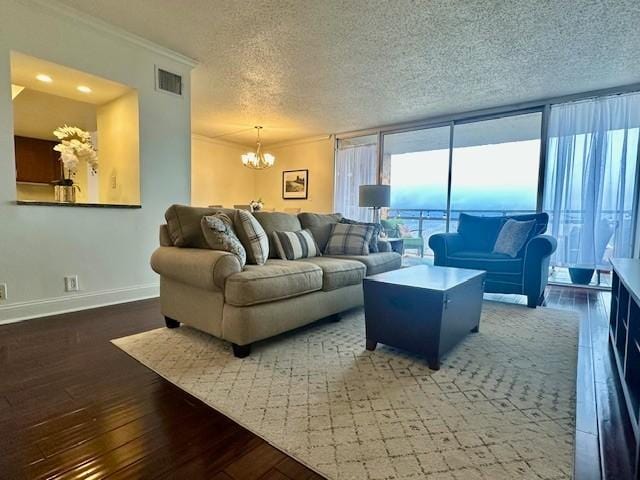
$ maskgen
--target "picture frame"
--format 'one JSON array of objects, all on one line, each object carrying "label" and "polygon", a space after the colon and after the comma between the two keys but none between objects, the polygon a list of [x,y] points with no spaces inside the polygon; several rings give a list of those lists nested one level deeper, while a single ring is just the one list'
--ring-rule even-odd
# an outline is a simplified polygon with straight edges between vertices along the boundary
[{"label": "picture frame", "polygon": [[308,189],[309,173],[308,169],[302,169],[298,170],[290,170],[282,172],[282,199],[297,199],[299,200],[308,198]]}]

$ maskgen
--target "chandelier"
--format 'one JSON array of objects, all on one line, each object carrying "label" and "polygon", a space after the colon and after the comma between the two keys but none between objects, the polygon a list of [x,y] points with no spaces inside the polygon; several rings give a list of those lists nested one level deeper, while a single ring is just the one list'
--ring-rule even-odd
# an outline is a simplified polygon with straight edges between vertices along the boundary
[{"label": "chandelier", "polygon": [[275,157],[269,153],[263,153],[261,149],[260,130],[264,127],[256,126],[257,134],[257,146],[255,152],[248,152],[241,155],[243,166],[254,169],[266,169],[272,167],[275,162]]}]

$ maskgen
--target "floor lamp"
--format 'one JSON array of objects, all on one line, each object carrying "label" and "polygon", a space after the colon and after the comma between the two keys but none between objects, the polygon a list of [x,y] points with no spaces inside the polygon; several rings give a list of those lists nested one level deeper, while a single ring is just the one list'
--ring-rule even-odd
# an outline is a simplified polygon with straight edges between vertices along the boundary
[{"label": "floor lamp", "polygon": [[359,185],[359,206],[373,209],[374,223],[380,223],[380,208],[386,207],[390,206],[390,185]]}]

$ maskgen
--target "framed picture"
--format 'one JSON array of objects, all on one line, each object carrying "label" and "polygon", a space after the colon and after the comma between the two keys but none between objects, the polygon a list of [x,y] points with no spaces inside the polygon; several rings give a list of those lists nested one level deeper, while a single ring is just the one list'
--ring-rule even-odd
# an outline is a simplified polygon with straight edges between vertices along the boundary
[{"label": "framed picture", "polygon": [[308,199],[308,170],[297,170],[283,171],[282,199]]}]

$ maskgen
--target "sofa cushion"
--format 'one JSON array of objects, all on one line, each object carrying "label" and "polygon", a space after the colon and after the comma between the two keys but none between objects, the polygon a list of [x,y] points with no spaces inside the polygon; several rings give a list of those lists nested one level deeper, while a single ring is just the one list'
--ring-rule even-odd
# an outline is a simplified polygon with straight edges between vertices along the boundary
[{"label": "sofa cushion", "polygon": [[522,258],[513,258],[506,254],[477,251],[458,251],[448,257],[447,262],[447,266],[472,269],[483,270],[494,273],[515,274],[521,274],[522,270]]},{"label": "sofa cushion", "polygon": [[369,244],[374,233],[374,228],[370,226],[337,223],[333,225],[329,239],[324,252],[329,255],[369,255]]},{"label": "sofa cushion", "polygon": [[303,229],[304,228],[309,229],[312,233],[321,251],[325,250],[331,232],[332,226],[340,221],[343,218],[341,213],[325,214],[304,212],[297,215]]},{"label": "sofa cushion", "polygon": [[279,258],[285,260],[294,260],[302,258],[306,258],[320,256],[321,253],[311,232],[307,229],[294,232],[286,232],[274,231],[272,234],[274,244]]},{"label": "sofa cushion", "polygon": [[402,258],[400,254],[395,252],[381,252],[367,255],[349,255],[329,256],[333,258],[351,260],[357,261],[365,265],[366,269],[366,275],[373,275],[400,268],[402,264]]},{"label": "sofa cushion", "polygon": [[174,204],[167,209],[165,213],[165,218],[167,222],[167,228],[173,244],[178,247],[184,247],[209,249],[201,228],[201,220],[204,216],[211,215],[217,212],[222,212],[226,214],[233,220],[236,212],[232,209],[194,207],[183,205]]},{"label": "sofa cushion", "polygon": [[355,285],[361,283],[366,274],[366,268],[364,264],[358,261],[344,259],[342,258],[315,257],[297,260],[300,262],[308,262],[318,266],[323,270],[323,285],[322,290],[329,291],[351,285]]},{"label": "sofa cushion", "polygon": [[280,212],[273,212],[260,211],[252,213],[265,231],[268,237],[269,243],[269,258],[278,258],[278,253],[273,238],[273,232],[277,231],[284,232],[295,232],[303,229],[296,215]]},{"label": "sofa cushion", "polygon": [[270,259],[263,265],[256,266],[247,265],[244,270],[227,278],[225,289],[225,302],[235,306],[247,306],[294,297],[322,289],[323,273],[321,268],[311,263],[298,261],[274,260]]},{"label": "sofa cushion", "polygon": [[459,217],[458,229],[457,230],[463,238],[465,244],[477,251],[491,252],[494,246],[500,230],[505,221],[505,217],[499,217],[495,216],[485,217],[470,215],[461,213]]},{"label": "sofa cushion", "polygon": [[236,210],[236,217],[235,221],[236,229],[236,234],[240,240],[246,251],[247,257],[247,262],[256,265],[261,265],[265,263],[269,254],[269,243],[267,235],[261,225],[254,217],[251,212],[243,210]]}]

